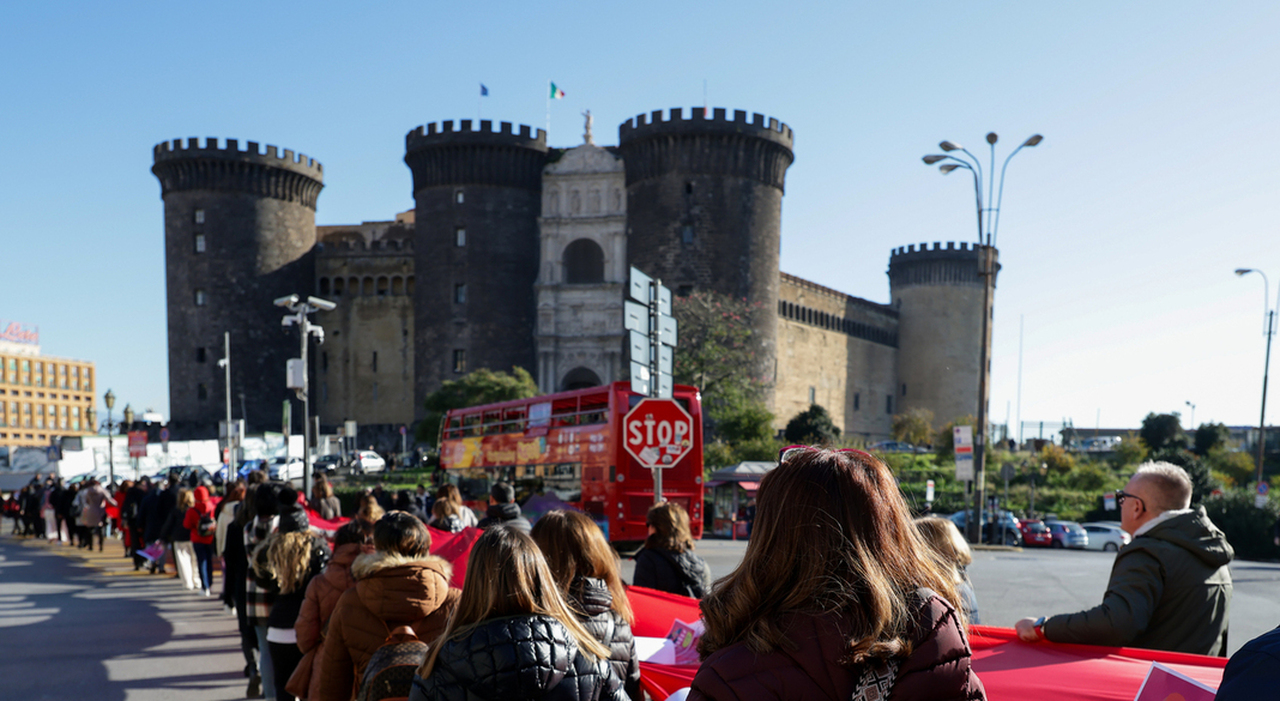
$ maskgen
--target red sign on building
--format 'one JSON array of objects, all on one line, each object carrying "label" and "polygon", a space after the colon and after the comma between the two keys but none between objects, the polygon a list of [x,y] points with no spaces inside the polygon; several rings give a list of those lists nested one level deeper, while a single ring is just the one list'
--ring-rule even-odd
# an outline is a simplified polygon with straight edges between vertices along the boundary
[{"label": "red sign on building", "polygon": [[692,449],[692,418],[676,400],[647,398],[638,403],[626,416],[623,423],[624,448],[644,467],[668,468],[679,462]]}]

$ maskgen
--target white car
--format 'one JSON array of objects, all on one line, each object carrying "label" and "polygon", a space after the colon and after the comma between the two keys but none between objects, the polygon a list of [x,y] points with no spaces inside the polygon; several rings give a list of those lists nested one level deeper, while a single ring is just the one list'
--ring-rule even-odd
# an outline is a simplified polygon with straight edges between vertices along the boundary
[{"label": "white car", "polygon": [[1086,523],[1082,525],[1088,535],[1087,549],[1115,552],[1126,545],[1131,541],[1131,536],[1119,527],[1114,525],[1103,523]]},{"label": "white car", "polygon": [[359,451],[355,456],[352,463],[355,472],[361,474],[372,472],[380,472],[385,470],[386,466],[385,460],[375,452],[371,451]]}]

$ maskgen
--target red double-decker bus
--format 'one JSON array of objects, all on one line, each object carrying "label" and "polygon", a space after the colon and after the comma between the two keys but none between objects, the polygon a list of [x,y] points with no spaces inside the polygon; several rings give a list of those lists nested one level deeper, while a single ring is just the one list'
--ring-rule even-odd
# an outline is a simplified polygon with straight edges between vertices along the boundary
[{"label": "red double-decker bus", "polygon": [[[646,397],[632,392],[627,381],[609,385],[448,411],[441,424],[439,446],[441,467],[454,479],[467,502],[481,508],[494,481],[506,481],[516,486],[517,498],[531,520],[562,503],[581,509],[599,523],[611,541],[641,541],[647,536],[646,513],[654,502],[654,482],[651,470],[640,465],[624,448],[622,422],[629,410]],[[701,538],[703,522],[702,422],[699,391],[695,387],[676,385],[672,396],[692,417],[692,445],[688,454],[662,474],[662,497],[688,509],[694,537]]]}]

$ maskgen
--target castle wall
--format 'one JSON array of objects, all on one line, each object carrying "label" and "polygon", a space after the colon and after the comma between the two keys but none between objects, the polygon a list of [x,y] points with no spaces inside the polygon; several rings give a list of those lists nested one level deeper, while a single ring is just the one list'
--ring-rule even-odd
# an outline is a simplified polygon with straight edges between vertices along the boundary
[{"label": "castle wall", "polygon": [[361,426],[382,425],[393,427],[409,423],[421,398],[414,397],[413,316],[413,293],[415,288],[412,216],[407,221],[367,222],[361,225],[318,227],[319,244],[316,260],[316,295],[338,303],[335,311],[317,313],[317,321],[326,329],[326,343],[317,350],[314,359],[316,378],[313,405],[323,427],[336,427],[346,420],[357,420]]},{"label": "castle wall", "polygon": [[978,271],[980,249],[977,245],[934,242],[931,248],[921,244],[895,249],[891,255],[889,273],[892,304],[900,313],[899,339],[902,350],[899,357],[899,378],[902,410],[920,407],[933,411],[935,428],[957,418],[977,415],[983,293],[983,283]]},{"label": "castle wall", "polygon": [[[295,395],[285,388],[285,360],[298,354],[297,334],[280,332],[282,311],[271,303],[275,298],[311,290],[314,284],[315,205],[322,185],[322,166],[313,160],[269,145],[264,155],[254,141],[242,152],[236,140],[227,140],[224,148],[212,137],[201,146],[198,139],[162,143],[155,147],[153,172],[161,182],[164,206],[171,430],[174,440],[216,437],[218,422],[225,419],[224,373],[216,364],[222,355],[224,331],[231,331],[233,411],[236,418],[245,418],[248,431],[280,430],[282,401]],[[294,425],[301,425],[300,403],[296,403]]]},{"label": "castle wall", "polygon": [[[473,131],[471,120],[462,120],[455,131],[452,120],[417,128],[407,135],[405,160],[413,175],[416,207],[414,323],[415,395],[422,398],[439,388],[443,382],[481,367],[508,371],[516,365],[536,374],[534,339],[535,313],[534,285],[538,272],[539,240],[537,222],[540,205],[541,173],[546,157],[545,131],[521,126],[518,133],[506,122],[495,132],[490,121],[482,120],[478,131]],[[459,245],[458,230],[465,230],[465,241]],[[424,410],[417,405],[415,412],[419,419]]]},{"label": "castle wall", "polygon": [[891,308],[851,296],[781,272],[779,303],[777,377],[774,388],[775,428],[782,429],[789,420],[815,403],[824,407],[844,433],[873,441],[889,438],[893,414],[897,413],[896,382],[898,353],[897,340],[898,314]]},{"label": "castle wall", "polygon": [[625,122],[619,127],[620,150],[626,166],[628,257],[630,263],[681,295],[703,288],[752,302],[758,307],[751,324],[760,362],[757,372],[767,377],[773,369],[776,350],[780,217],[786,170],[794,159],[791,128],[756,113],[749,122],[745,111],[735,111],[732,120],[718,107],[710,117],[700,108],[694,108],[687,120],[681,108],[672,108],[666,121],[661,110]]}]

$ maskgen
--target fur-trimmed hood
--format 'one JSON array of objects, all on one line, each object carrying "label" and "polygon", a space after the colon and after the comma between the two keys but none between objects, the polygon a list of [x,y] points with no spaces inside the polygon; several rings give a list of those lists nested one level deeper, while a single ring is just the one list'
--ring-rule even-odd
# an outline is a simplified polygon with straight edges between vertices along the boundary
[{"label": "fur-trimmed hood", "polygon": [[449,562],[437,556],[413,557],[377,551],[358,556],[351,565],[351,571],[356,580],[356,590],[361,601],[369,610],[384,621],[405,622],[418,620],[438,609],[448,597],[452,568]]}]

